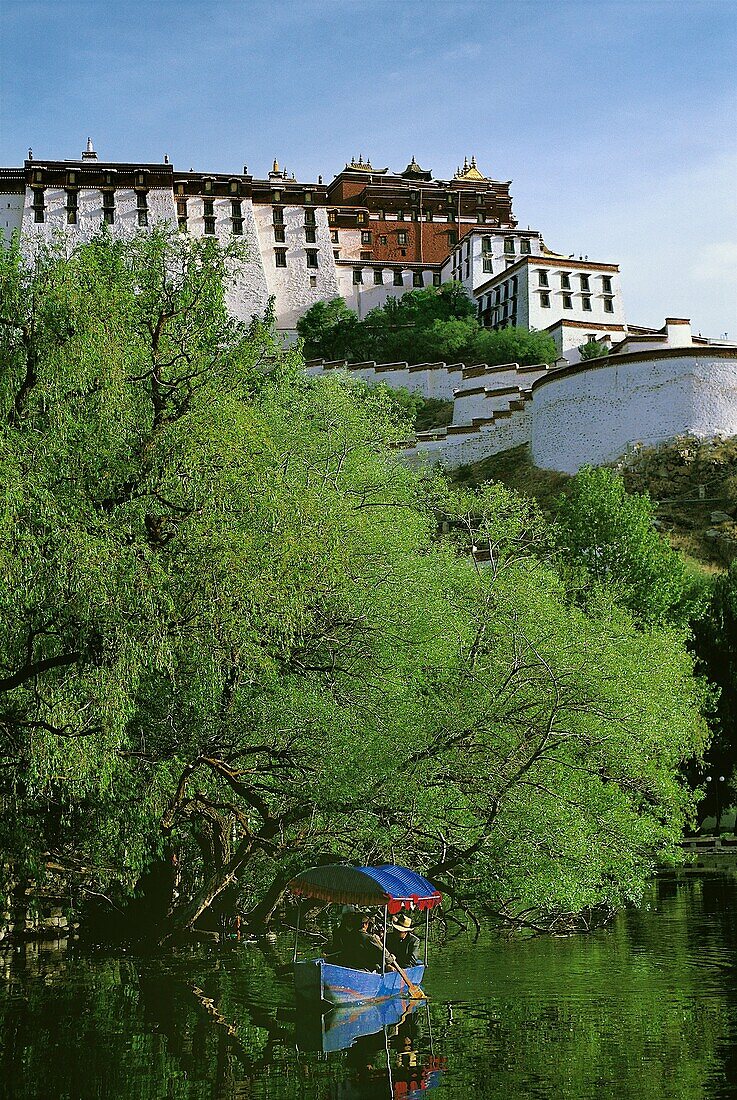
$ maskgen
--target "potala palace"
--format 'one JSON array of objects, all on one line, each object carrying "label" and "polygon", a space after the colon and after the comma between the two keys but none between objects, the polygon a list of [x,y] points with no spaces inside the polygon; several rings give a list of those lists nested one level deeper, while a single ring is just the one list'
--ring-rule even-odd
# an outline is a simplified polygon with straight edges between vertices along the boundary
[{"label": "potala palace", "polygon": [[[38,159],[30,152],[22,167],[0,169],[0,229],[6,242],[18,231],[24,241],[63,232],[86,236],[105,224],[122,233],[140,232],[160,221],[191,234],[244,238],[249,258],[241,277],[228,291],[232,314],[245,320],[274,301],[277,328],[292,337],[299,317],[317,301],[342,297],[359,316],[410,289],[460,281],[476,303],[480,323],[495,329],[511,325],[549,331],[560,353],[553,367],[525,368],[476,364],[350,364],[362,377],[454,399],[454,421],[447,429],[421,434],[407,446],[411,454],[427,453],[452,467],[528,442],[537,465],[566,471],[614,460],[635,443],[652,444],[684,433],[705,437],[737,434],[737,347],[693,336],[687,319],[669,318],[661,329],[627,324],[617,264],[551,252],[537,229],[521,228],[513,214],[509,183],[484,176],[472,157],[448,180],[437,180],[413,159],[401,173],[375,167],[359,155],[329,182],[299,182],[275,161],[265,179],[249,174],[206,173],[177,170],[171,163],[101,162],[90,141],[78,160]],[[607,357],[580,363],[579,345],[594,337],[612,350]],[[311,364],[312,373],[345,364]]]}]

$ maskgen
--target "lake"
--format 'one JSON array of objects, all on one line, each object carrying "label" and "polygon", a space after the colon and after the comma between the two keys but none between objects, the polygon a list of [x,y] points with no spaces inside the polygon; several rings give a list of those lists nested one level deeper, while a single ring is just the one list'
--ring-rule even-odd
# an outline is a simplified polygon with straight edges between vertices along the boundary
[{"label": "lake", "polygon": [[425,986],[430,1003],[405,1002],[326,1017],[297,1011],[290,984],[275,972],[291,951],[287,937],[263,951],[255,945],[210,946],[150,956],[23,945],[0,956],[0,1097],[18,1100],[235,1100],[239,1098],[349,1100],[422,1096],[546,1100],[714,1100],[737,1096],[737,875],[698,872],[661,876],[653,883],[644,907],[624,913],[610,928],[588,936],[500,940],[489,933],[477,945],[464,937],[442,945],[433,942]]}]

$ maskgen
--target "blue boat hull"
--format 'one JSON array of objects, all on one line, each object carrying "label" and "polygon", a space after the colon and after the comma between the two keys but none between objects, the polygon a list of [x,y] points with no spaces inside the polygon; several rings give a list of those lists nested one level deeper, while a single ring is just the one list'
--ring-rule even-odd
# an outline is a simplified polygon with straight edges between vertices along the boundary
[{"label": "blue boat hull", "polygon": [[[335,1005],[352,1005],[385,1000],[407,992],[407,987],[400,975],[393,971],[388,971],[383,974],[337,966],[320,959],[295,962],[294,969],[295,989],[299,997]],[[424,974],[424,966],[420,964],[406,969],[406,974],[413,984],[420,985]]]}]

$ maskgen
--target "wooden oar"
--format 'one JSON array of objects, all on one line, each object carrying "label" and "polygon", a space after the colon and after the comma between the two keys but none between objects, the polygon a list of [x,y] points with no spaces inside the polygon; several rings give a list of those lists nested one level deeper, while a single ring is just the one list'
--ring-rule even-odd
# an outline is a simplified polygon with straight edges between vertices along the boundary
[{"label": "wooden oar", "polygon": [[378,935],[374,933],[371,937],[372,941],[385,953],[387,966],[399,973],[409,990],[411,999],[423,999],[427,1000],[427,996],[419,986],[411,982],[405,971],[399,965],[394,956],[390,956],[389,952],[385,950],[382,941]]},{"label": "wooden oar", "polygon": [[409,990],[411,999],[427,999],[426,995],[421,988],[421,987],[411,982],[405,971],[400,966],[395,960],[387,965],[399,973]]}]

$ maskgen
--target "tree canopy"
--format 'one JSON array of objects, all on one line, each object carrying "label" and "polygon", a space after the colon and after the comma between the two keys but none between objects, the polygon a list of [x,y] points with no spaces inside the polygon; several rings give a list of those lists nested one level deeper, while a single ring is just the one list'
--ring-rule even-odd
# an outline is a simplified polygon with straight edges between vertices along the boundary
[{"label": "tree canopy", "polygon": [[315,303],[297,323],[297,331],[304,341],[304,352],[307,358],[346,359],[350,361],[405,362],[486,362],[493,364],[517,362],[523,365],[552,362],[558,353],[550,334],[512,327],[497,331],[485,329],[477,322],[474,304],[461,283],[450,282],[436,288],[409,291],[398,298],[389,298],[384,306],[371,310],[361,322],[342,299]]},{"label": "tree canopy", "polygon": [[[150,867],[169,869],[158,936],[189,926],[231,892],[252,927],[267,922],[291,874],[322,859],[399,860],[433,875],[460,907],[484,906],[513,920],[525,911],[549,920],[635,898],[655,860],[674,858],[681,828],[693,812],[693,798],[679,776],[682,762],[703,750],[701,696],[681,634],[665,620],[643,630],[627,605],[575,607],[546,522],[530,503],[497,485],[474,492],[453,490],[437,475],[405,466],[394,444],[406,435],[407,422],[395,399],[336,377],[306,378],[299,353],[283,348],[266,319],[240,325],[227,315],[224,288],[243,260],[242,247],[155,231],[125,241],[102,234],[89,243],[40,245],[30,259],[15,249],[0,254],[0,475],[3,491],[0,513],[0,789],[0,842],[16,874],[60,868],[85,890],[130,892]],[[664,581],[663,605],[677,597]]]}]

